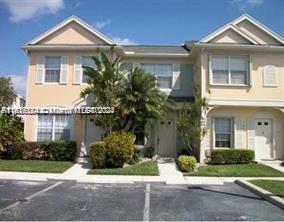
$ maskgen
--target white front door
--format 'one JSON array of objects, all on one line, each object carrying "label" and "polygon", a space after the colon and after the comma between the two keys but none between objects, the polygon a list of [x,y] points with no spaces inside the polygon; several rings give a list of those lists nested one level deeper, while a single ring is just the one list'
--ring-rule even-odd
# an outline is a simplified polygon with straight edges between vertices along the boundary
[{"label": "white front door", "polygon": [[255,119],[255,156],[257,160],[264,159],[271,159],[273,158],[272,151],[272,121],[269,119]]},{"label": "white front door", "polygon": [[175,130],[174,121],[172,120],[164,120],[159,122],[158,121],[157,130],[157,137],[156,135],[157,141],[157,152],[159,156],[164,157],[175,157],[176,155],[176,145]]}]

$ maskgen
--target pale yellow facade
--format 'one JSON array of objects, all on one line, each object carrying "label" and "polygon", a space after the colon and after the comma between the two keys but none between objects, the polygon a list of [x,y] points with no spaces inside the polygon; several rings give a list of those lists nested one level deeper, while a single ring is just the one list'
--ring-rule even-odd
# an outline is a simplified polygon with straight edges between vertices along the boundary
[{"label": "pale yellow facade", "polygon": [[[144,63],[168,63],[192,66],[195,74],[194,81],[201,85],[201,93],[208,101],[209,107],[205,114],[207,134],[201,141],[200,150],[200,162],[204,161],[210,151],[215,148],[214,119],[219,117],[232,118],[233,122],[232,143],[232,148],[254,149],[260,157],[261,139],[256,139],[256,120],[263,119],[269,123],[271,138],[270,145],[271,153],[271,159],[278,159],[284,156],[282,135],[284,135],[283,115],[284,103],[284,44],[274,34],[255,23],[248,16],[233,22],[230,27],[218,30],[207,38],[195,44],[192,48],[188,49],[188,56],[181,56],[176,53],[166,56],[162,54],[156,53],[146,55],[124,54],[121,46],[117,46],[109,56],[113,57],[122,56],[124,60],[133,64]],[[79,97],[80,93],[87,85],[83,83],[79,83],[74,80],[76,57],[92,56],[98,54],[98,48],[107,52],[111,51],[112,44],[102,35],[91,32],[79,23],[73,21],[64,25],[48,35],[41,37],[36,43],[28,44],[26,48],[30,58],[27,89],[27,106],[37,106],[68,107],[85,102]],[[211,76],[210,58],[215,55],[240,56],[248,58],[248,84],[240,85],[223,85],[213,84],[210,80]],[[38,83],[37,76],[37,69],[39,58],[48,56],[59,56],[67,58],[66,71],[67,75],[65,81],[61,83]],[[81,116],[76,116],[72,121],[71,138],[77,142],[78,148],[85,147],[87,131],[93,126],[88,125],[86,118]],[[29,141],[37,141],[37,116],[28,116],[25,121],[25,138]],[[264,79],[264,68],[272,65],[275,69],[276,85],[266,86]],[[157,128],[154,135],[153,144],[157,143]],[[188,83],[188,87],[192,87],[192,83]],[[255,144],[260,144],[259,148]]]}]

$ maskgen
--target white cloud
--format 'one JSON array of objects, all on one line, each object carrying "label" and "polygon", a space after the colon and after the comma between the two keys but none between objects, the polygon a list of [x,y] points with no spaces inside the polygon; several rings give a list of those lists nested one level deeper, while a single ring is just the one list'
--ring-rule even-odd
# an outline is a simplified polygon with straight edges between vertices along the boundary
[{"label": "white cloud", "polygon": [[233,5],[237,7],[241,11],[243,11],[255,8],[261,6],[264,2],[264,0],[232,0],[231,3]]},{"label": "white cloud", "polygon": [[26,95],[26,91],[27,83],[26,75],[10,75],[9,77],[11,78],[13,85],[14,90],[21,95],[24,96]]},{"label": "white cloud", "polygon": [[110,24],[111,22],[111,20],[107,20],[105,21],[100,21],[96,22],[94,26],[96,27],[94,28],[101,29]]},{"label": "white cloud", "polygon": [[137,43],[136,41],[132,40],[131,40],[128,38],[112,37],[114,38],[111,38],[113,41],[119,45],[136,45]]},{"label": "white cloud", "polygon": [[45,14],[53,13],[52,14],[65,7],[64,6],[64,1],[62,0],[0,0],[0,3],[3,3],[7,7],[11,14],[10,18],[9,18],[11,22],[19,22],[24,20],[28,20],[35,17]]}]

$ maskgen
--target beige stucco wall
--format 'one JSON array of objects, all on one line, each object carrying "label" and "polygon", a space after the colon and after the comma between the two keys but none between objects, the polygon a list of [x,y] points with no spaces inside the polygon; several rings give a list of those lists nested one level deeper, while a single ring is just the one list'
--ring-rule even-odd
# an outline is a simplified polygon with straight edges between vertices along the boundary
[{"label": "beige stucco wall", "polygon": [[[30,60],[28,76],[27,95],[26,106],[31,107],[58,106],[68,107],[78,103],[81,99],[80,98],[80,92],[88,85],[86,84],[77,85],[73,84],[73,66],[76,55],[85,56],[94,55],[97,53],[94,51],[85,52],[59,51],[55,51],[51,52],[30,52]],[[36,84],[36,71],[37,57],[41,55],[48,56],[54,55],[61,56],[68,56],[68,73],[67,84],[51,83]],[[84,141],[85,127],[85,121],[84,117],[76,116],[72,116],[72,122],[71,135],[72,139],[76,141],[79,148]],[[33,115],[34,116],[27,116],[25,120],[25,139],[29,141],[35,141],[36,139],[37,116]]]},{"label": "beige stucco wall", "polygon": [[[209,111],[206,117],[206,134],[201,142],[201,151],[200,153],[202,162],[205,158],[205,154],[206,150],[209,150],[214,148],[212,131],[213,133],[212,124],[212,119],[215,117],[220,117],[239,118],[241,122],[242,140],[242,148],[249,149],[248,140],[248,125],[250,119],[259,118],[267,118],[272,120],[273,144],[273,150],[275,150],[275,158],[278,159],[284,157],[284,151],[283,146],[284,140],[281,140],[281,138],[284,134],[283,126],[284,120],[284,115],[279,109],[273,108],[249,107],[235,107],[224,106],[222,107],[215,107]],[[277,135],[274,131],[273,127],[274,121],[281,122],[281,132]]]},{"label": "beige stucco wall", "polygon": [[[208,49],[201,53],[201,63],[202,91],[202,95],[208,99],[214,99],[237,100],[258,100],[267,101],[265,100],[274,101],[283,101],[284,97],[284,62],[284,54],[276,53],[255,52],[236,50],[210,50]],[[239,55],[246,55],[250,57],[250,63],[251,86],[214,86],[209,84],[209,54]],[[263,86],[263,69],[265,65],[274,65],[276,68],[277,83],[277,87],[267,87]]]},{"label": "beige stucco wall", "polygon": [[90,44],[105,45],[106,43],[102,40],[93,34],[91,32],[80,26],[76,23],[75,22],[71,22],[71,23],[65,26],[59,30],[40,41],[39,44]]}]

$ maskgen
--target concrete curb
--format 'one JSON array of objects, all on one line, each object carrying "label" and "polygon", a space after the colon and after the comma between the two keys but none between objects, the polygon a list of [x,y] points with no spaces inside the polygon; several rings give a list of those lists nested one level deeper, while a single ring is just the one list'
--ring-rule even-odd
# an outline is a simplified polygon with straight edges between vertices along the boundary
[{"label": "concrete curb", "polygon": [[237,184],[254,193],[266,200],[280,208],[284,210],[284,199],[281,198],[268,191],[261,188],[247,181],[243,180],[238,180],[238,179],[234,182]]}]

